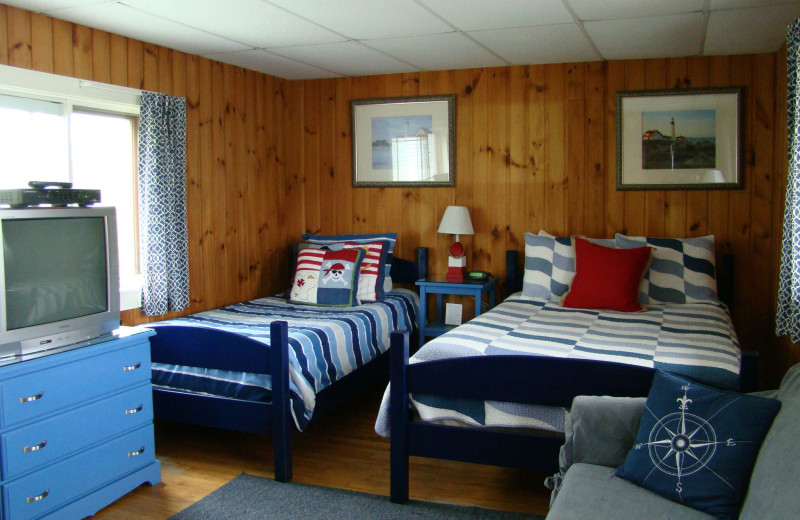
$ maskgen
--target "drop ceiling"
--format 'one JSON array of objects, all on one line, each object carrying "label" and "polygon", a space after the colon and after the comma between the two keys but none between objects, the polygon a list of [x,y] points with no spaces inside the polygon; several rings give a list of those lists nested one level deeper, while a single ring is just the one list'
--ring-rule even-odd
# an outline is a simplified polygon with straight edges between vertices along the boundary
[{"label": "drop ceiling", "polygon": [[800,0],[123,0],[1,0],[5,4],[291,80],[514,65],[707,55],[725,55],[776,52],[785,40],[785,27],[800,14]]}]

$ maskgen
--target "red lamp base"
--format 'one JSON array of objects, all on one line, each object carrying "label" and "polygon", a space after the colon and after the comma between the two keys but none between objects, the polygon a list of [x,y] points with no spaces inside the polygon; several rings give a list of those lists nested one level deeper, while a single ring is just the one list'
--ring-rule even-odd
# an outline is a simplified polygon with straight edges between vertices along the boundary
[{"label": "red lamp base", "polygon": [[465,272],[465,267],[454,267],[450,266],[446,274],[446,280],[453,282],[461,282],[464,280]]}]

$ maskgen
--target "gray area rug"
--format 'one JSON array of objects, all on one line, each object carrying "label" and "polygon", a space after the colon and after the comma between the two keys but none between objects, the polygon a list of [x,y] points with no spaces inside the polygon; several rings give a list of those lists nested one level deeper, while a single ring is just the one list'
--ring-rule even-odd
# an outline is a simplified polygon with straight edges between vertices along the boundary
[{"label": "gray area rug", "polygon": [[170,520],[324,520],[335,519],[393,520],[409,519],[442,520],[480,519],[495,520],[542,520],[543,516],[489,510],[481,508],[431,503],[412,500],[405,504],[393,504],[388,497],[345,490],[294,483],[280,483],[270,479],[242,474],[196,503],[170,518]]}]

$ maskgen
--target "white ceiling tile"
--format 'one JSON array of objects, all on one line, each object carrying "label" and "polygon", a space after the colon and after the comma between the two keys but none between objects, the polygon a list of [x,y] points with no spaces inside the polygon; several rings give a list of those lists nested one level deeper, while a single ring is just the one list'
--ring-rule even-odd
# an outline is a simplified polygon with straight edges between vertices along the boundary
[{"label": "white ceiling tile", "polygon": [[572,23],[574,19],[561,0],[539,0],[535,2],[514,0],[494,0],[490,2],[483,0],[422,0],[420,1],[459,29],[464,31],[533,26],[538,25]]},{"label": "white ceiling tile", "polygon": [[285,79],[294,80],[335,77],[340,77],[340,75],[329,71],[307,65],[263,50],[255,49],[228,53],[213,53],[205,56],[212,59]]},{"label": "white ceiling tile", "polygon": [[747,9],[712,11],[709,19],[705,44],[704,54],[709,55],[756,53],[776,52],[785,40],[786,28],[796,17],[800,16],[800,4],[791,4]]},{"label": "white ceiling tile", "polygon": [[203,55],[212,52],[225,52],[248,49],[248,47],[175,22],[169,21],[131,8],[117,2],[112,2],[88,6],[61,9],[50,11],[53,16],[68,21],[104,30],[109,32],[193,54]]},{"label": "white ceiling tile", "polygon": [[606,59],[629,59],[688,56],[699,54],[705,16],[701,13],[688,13],[684,14],[646,18],[584,22],[584,27],[602,55]]},{"label": "white ceiling tile", "polygon": [[672,14],[698,12],[704,9],[705,0],[577,0],[566,0],[581,20],[604,20],[628,18],[649,17]]},{"label": "white ceiling tile", "polygon": [[710,9],[713,10],[755,7],[764,7],[772,5],[799,3],[798,0],[710,0]]},{"label": "white ceiling tile", "polygon": [[[504,63],[525,64],[677,56],[775,52],[785,38],[785,26],[800,14],[800,0],[318,0],[0,0],[5,4],[193,54],[214,55],[217,59],[281,77],[301,79],[334,75],[360,75],[419,70],[436,70],[490,66]],[[369,48],[355,40],[368,40]],[[575,23],[574,16],[582,20],[582,26]]]},{"label": "white ceiling tile", "polygon": [[421,36],[410,38],[401,38],[374,40],[364,40],[362,43],[425,70],[447,70],[480,67],[503,66],[508,64],[461,33],[453,32],[451,33]]},{"label": "white ceiling tile", "polygon": [[275,49],[273,52],[309,65],[321,68],[347,76],[357,76],[415,71],[419,69],[385,55],[375,50],[353,41],[348,42],[299,47]]},{"label": "white ceiling tile", "polygon": [[4,4],[38,13],[42,13],[55,8],[79,6],[109,2],[114,0],[2,0]]},{"label": "white ceiling tile", "polygon": [[270,0],[271,3],[282,6],[288,10],[346,36],[353,39],[372,39],[410,36],[448,32],[453,31],[450,26],[412,0],[349,0],[345,1],[293,0]]},{"label": "white ceiling tile", "polygon": [[600,59],[576,24],[564,24],[510,29],[504,30],[474,31],[468,34],[513,65],[526,64],[551,63],[586,61],[594,61]]},{"label": "white ceiling tile", "polygon": [[342,41],[347,39],[339,35],[275,6],[267,4],[260,0],[173,0],[167,2],[160,0],[125,0],[126,4],[136,9],[199,29],[253,47],[263,48],[304,45]]}]

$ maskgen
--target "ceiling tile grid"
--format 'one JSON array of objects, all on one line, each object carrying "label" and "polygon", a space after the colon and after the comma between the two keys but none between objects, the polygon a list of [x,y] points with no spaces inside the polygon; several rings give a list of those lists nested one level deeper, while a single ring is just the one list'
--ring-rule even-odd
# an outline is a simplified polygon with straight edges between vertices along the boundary
[{"label": "ceiling tile grid", "polygon": [[291,80],[496,66],[625,59],[776,52],[785,40],[785,27],[800,14],[800,0],[330,0],[0,0],[5,4]]}]

